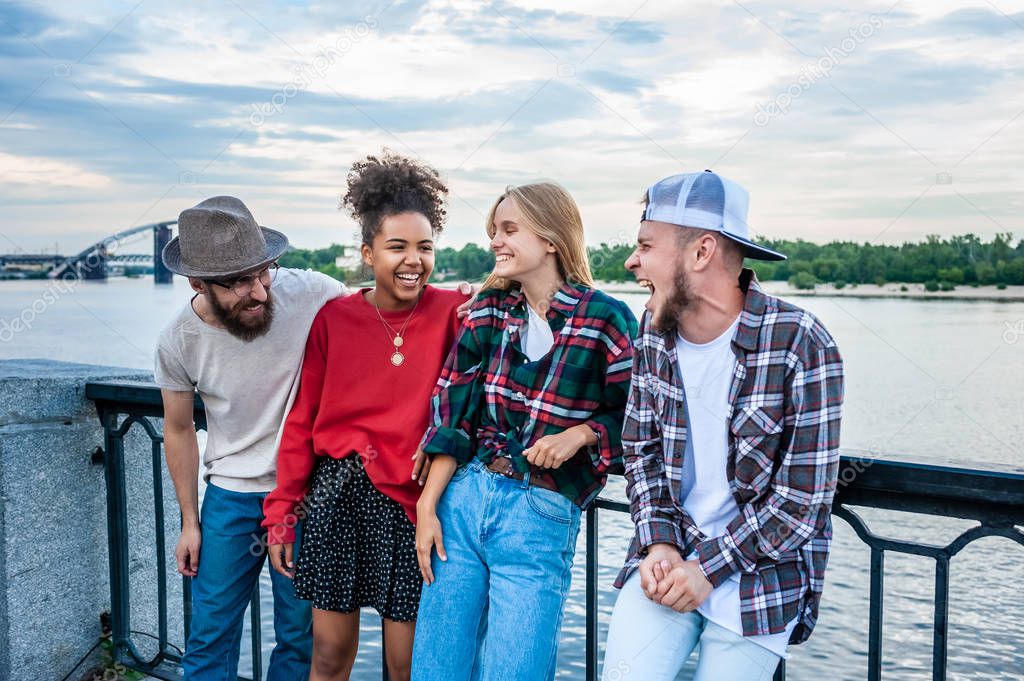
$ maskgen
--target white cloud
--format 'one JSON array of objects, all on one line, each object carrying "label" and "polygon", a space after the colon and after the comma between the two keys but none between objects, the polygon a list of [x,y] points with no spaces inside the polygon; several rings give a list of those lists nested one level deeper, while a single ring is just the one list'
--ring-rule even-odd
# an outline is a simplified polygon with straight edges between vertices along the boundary
[{"label": "white cloud", "polygon": [[96,189],[108,187],[114,182],[111,177],[88,171],[76,164],[58,159],[16,155],[0,152],[0,174],[5,184],[24,185],[39,187],[85,189]]},{"label": "white cloud", "polygon": [[[398,4],[377,17],[310,21],[341,9],[244,5],[272,34],[232,5],[184,7],[145,3],[69,77],[175,157],[214,139],[218,151],[240,129],[247,131],[198,175],[197,186],[176,188],[156,209],[162,219],[212,193],[234,193],[257,202],[261,220],[287,227],[295,242],[308,247],[347,237],[352,227],[335,209],[350,162],[385,146],[424,158],[446,174],[452,190],[448,244],[483,240],[481,214],[507,184],[550,178],[567,185],[581,206],[591,242],[631,236],[638,217],[636,202],[643,187],[665,175],[709,166],[746,184],[751,193],[751,223],[764,235],[820,239],[921,238],[925,233],[994,232],[999,227],[1024,231],[1018,190],[1024,180],[1024,117],[1012,118],[1024,109],[1024,43],[1016,32],[959,31],[941,20],[955,9],[972,8],[1002,19],[988,2],[904,0],[887,16],[892,0],[854,7],[823,6],[816,0],[684,3],[518,0],[491,9],[472,2],[433,1],[415,14]],[[54,77],[0,129],[0,198],[15,209],[26,240],[44,233],[49,241],[66,216],[84,214],[102,224],[128,221],[140,208],[123,196],[159,198],[168,187],[152,166],[153,152],[115,125],[117,139],[104,139],[107,115]],[[764,127],[753,124],[757,107],[771,101],[874,12],[885,24]],[[32,38],[73,40],[87,29],[102,35],[122,17],[97,5],[71,11],[66,3],[48,2],[56,24]],[[289,96],[282,111],[250,127],[251,105],[262,105],[289,86],[317,97]],[[393,134],[356,115],[337,92],[388,118]],[[10,90],[28,94],[52,68],[29,75]],[[953,184],[934,187],[915,207],[907,208],[945,170]],[[514,114],[539,84],[554,78],[544,95]],[[1008,14],[1024,10],[1024,0],[1000,0],[997,9]],[[17,58],[2,58],[8,74],[20,72]],[[105,53],[116,39],[132,48]],[[630,22],[609,38],[608,31],[627,17]],[[974,210],[956,195],[957,190],[978,204]],[[49,193],[61,199],[48,206],[40,201]]]}]

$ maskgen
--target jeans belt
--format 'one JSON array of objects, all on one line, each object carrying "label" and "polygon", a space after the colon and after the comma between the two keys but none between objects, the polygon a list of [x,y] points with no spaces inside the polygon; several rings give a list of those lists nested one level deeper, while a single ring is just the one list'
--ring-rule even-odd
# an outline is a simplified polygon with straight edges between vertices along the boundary
[{"label": "jeans belt", "polygon": [[[515,480],[522,481],[526,476],[522,473],[516,471],[510,458],[502,456],[500,456],[491,460],[486,466],[489,471],[500,474],[504,476]],[[557,487],[547,479],[536,475],[531,474],[529,481],[530,485],[560,493]]]}]

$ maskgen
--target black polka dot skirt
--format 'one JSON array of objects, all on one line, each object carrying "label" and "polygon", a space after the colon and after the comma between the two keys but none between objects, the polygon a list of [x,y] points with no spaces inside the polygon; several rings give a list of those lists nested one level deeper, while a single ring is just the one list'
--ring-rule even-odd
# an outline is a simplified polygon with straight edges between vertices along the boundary
[{"label": "black polka dot skirt", "polygon": [[344,613],[353,612],[363,607],[372,607],[383,617],[394,621],[409,622],[416,619],[422,583],[415,551],[415,528],[400,504],[380,492],[371,482],[358,456],[354,455],[340,460],[325,456],[318,461],[308,499],[309,514],[304,522],[301,546],[296,566],[294,584],[297,597],[311,601],[314,608]]}]

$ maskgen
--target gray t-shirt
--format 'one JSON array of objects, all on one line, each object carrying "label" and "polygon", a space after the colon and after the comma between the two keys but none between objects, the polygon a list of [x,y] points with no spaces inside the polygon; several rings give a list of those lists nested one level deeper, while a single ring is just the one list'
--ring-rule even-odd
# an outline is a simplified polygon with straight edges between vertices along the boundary
[{"label": "gray t-shirt", "polygon": [[155,381],[161,388],[178,391],[198,391],[205,403],[208,431],[207,443],[203,457],[205,480],[225,489],[243,492],[267,492],[274,488],[276,480],[276,455],[283,423],[296,391],[308,332],[318,311],[328,300],[346,293],[344,284],[317,272],[280,268],[270,289],[274,299],[273,320],[267,333],[247,343],[226,331],[201,321],[189,302],[162,332],[157,344],[155,364]]}]

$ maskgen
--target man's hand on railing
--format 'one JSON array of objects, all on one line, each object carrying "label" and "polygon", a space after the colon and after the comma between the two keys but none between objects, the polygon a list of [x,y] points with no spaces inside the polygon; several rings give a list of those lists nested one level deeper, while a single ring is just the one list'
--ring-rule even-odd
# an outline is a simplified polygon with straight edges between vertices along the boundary
[{"label": "man's hand on railing", "polygon": [[274,570],[290,579],[294,579],[294,563],[293,559],[294,543],[285,543],[283,544],[272,544],[268,546],[268,553]]},{"label": "man's hand on railing", "polygon": [[175,551],[178,572],[185,576],[196,577],[199,567],[199,560],[201,541],[201,531],[199,525],[187,526],[182,529]]}]

